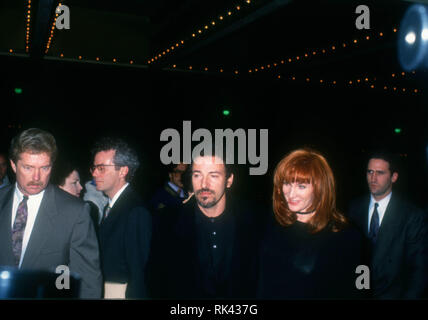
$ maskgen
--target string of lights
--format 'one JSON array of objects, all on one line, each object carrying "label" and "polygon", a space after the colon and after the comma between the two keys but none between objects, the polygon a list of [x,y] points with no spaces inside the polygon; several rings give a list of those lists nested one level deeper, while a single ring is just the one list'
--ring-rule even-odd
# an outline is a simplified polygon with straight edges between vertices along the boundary
[{"label": "string of lights", "polygon": [[[27,4],[26,13],[26,43],[25,50],[27,54],[29,52],[30,42],[30,34],[31,16],[31,4],[32,0],[28,0]],[[10,53],[14,52],[12,51],[14,50],[10,49]]]},{"label": "string of lights", "polygon": [[[51,45],[52,40],[54,35],[55,25],[56,27],[56,22],[57,18],[59,15],[57,11],[57,9],[55,9],[55,15],[51,28],[49,37],[46,45],[45,54],[47,54]],[[58,7],[62,5],[60,2],[58,5]]]},{"label": "string of lights", "polygon": [[[162,50],[155,54],[151,59],[147,60],[147,63],[150,64],[154,63],[169,54],[171,54],[177,49],[183,46],[185,42],[196,39],[205,33],[212,30],[214,28],[224,22],[227,17],[230,17],[242,9],[242,5],[237,5],[233,8],[215,18],[210,19],[210,22],[208,22],[202,27],[200,27],[191,32],[188,37],[172,43],[169,47]],[[253,0],[244,0],[244,5],[250,5]]]},{"label": "string of lights", "polygon": [[[333,80],[321,79],[313,77],[307,76],[302,76],[298,77],[294,76],[285,76],[277,75],[277,79],[284,79],[293,82],[309,83],[313,83],[321,85],[338,86],[354,87],[363,86],[367,87],[371,89],[380,89],[384,91],[418,94],[421,92],[419,88],[411,88],[399,86],[395,84],[385,83],[380,84],[376,77],[360,77],[351,79],[343,80]],[[397,79],[400,74],[403,78],[406,74],[403,72],[399,73],[392,73],[391,76],[392,78]],[[415,74],[415,70],[410,73]]]},{"label": "string of lights", "polygon": [[[271,71],[282,66],[300,62],[307,61],[311,58],[318,56],[337,52],[339,48],[351,48],[351,46],[355,47],[364,42],[370,40],[375,39],[376,36],[382,39],[385,35],[384,32],[379,32],[371,36],[367,35],[359,39],[355,38],[348,42],[344,42],[339,45],[333,44],[321,49],[310,50],[304,53],[285,58],[279,59],[277,61],[269,63],[262,65],[255,66],[247,71],[248,74],[255,74],[259,72],[265,71]],[[215,70],[218,72],[222,73],[225,71],[223,67],[219,66],[215,67],[210,67],[206,66],[196,69],[192,66],[182,67],[185,69],[198,71],[202,71]],[[229,72],[236,75],[241,74],[245,74],[246,71],[242,70],[242,68],[235,68]],[[397,28],[392,28],[393,33],[397,33]],[[178,68],[176,64],[172,65],[173,69]]]},{"label": "string of lights", "polygon": [[[261,65],[255,66],[247,71],[249,73],[254,73],[262,71],[266,71],[283,65],[301,62],[320,55],[326,55],[330,53],[335,53],[340,48],[344,49],[358,46],[365,41],[373,40],[377,36],[382,39],[385,35],[384,32],[379,32],[371,36],[368,35],[358,39],[356,38],[348,42],[344,42],[340,44],[332,44],[324,48],[320,49],[308,50],[307,52],[290,57],[279,59],[278,61],[269,63],[265,65]],[[397,33],[397,28],[393,28],[393,33]]]},{"label": "string of lights", "polygon": [[[299,82],[308,84],[313,83],[323,85],[338,86],[342,85],[348,87],[363,85],[367,86],[371,89],[382,89],[383,91],[387,91],[418,94],[422,91],[417,88],[404,87],[393,83],[384,83],[380,84],[380,82],[376,77],[364,76],[357,77],[350,79],[331,79],[321,78],[309,75],[303,76],[275,74],[274,76],[276,79],[287,80],[295,83]],[[232,72],[227,72],[227,74],[223,68],[210,68],[206,67],[196,68],[191,66],[180,68],[176,64],[172,65],[172,70],[204,73],[202,72],[221,73],[234,76],[239,75],[239,71],[235,70]],[[415,75],[416,71],[408,72],[392,72],[388,74],[387,79],[383,79],[383,81],[394,80],[400,80]]]},{"label": "string of lights", "polygon": [[[85,62],[94,63],[108,63],[117,64],[123,66],[130,64],[128,65],[133,65],[135,62],[135,60],[132,60],[132,59],[125,62],[123,61],[119,61],[119,59],[115,58],[114,58],[107,60],[103,60],[99,57],[95,57],[95,60],[91,60],[94,58],[85,59]],[[83,56],[80,55],[76,58],[81,61],[83,60]],[[65,59],[66,59],[63,53],[60,53],[60,58]],[[67,58],[67,60],[71,61],[75,61],[75,59],[71,58]]]}]

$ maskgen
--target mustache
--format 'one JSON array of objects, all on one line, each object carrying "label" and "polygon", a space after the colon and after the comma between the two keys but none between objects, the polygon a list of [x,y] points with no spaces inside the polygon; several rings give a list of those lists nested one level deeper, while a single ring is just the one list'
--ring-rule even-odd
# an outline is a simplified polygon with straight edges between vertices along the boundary
[{"label": "mustache", "polygon": [[212,194],[216,194],[215,193],[213,190],[205,188],[197,190],[195,194],[197,195],[197,196],[203,192],[208,192]]},{"label": "mustache", "polygon": [[36,182],[32,181],[28,183],[27,186],[43,186],[43,183],[39,182]]}]

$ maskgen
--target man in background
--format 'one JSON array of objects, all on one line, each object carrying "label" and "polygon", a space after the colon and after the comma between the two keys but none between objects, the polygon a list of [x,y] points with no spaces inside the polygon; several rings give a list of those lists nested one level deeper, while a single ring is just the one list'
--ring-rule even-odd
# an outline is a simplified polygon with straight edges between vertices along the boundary
[{"label": "man in background", "polygon": [[396,157],[388,152],[376,152],[369,157],[367,166],[366,177],[370,194],[354,201],[350,206],[349,217],[365,236],[367,241],[366,246],[367,262],[370,266],[370,287],[373,298],[378,299],[418,299],[426,297],[426,293],[428,281],[428,234],[426,214],[421,210],[402,198],[393,190],[393,186],[397,181],[399,176]]},{"label": "man in background", "polygon": [[142,199],[130,184],[139,166],[139,161],[136,153],[123,139],[103,138],[96,143],[92,151],[94,158],[91,170],[98,191],[102,191],[108,198],[108,203],[104,211],[102,221],[99,227],[99,235],[101,258],[101,263],[105,284],[104,298],[147,298],[147,291],[144,278],[146,265],[149,253],[152,227],[150,214],[147,210]]},{"label": "man in background", "polygon": [[151,206],[154,210],[159,211],[167,207],[176,207],[181,205],[182,203],[188,196],[187,190],[185,190],[183,182],[183,176],[185,173],[188,165],[183,163],[173,164],[167,166],[169,179],[164,185],[164,186],[156,191],[151,201]]}]

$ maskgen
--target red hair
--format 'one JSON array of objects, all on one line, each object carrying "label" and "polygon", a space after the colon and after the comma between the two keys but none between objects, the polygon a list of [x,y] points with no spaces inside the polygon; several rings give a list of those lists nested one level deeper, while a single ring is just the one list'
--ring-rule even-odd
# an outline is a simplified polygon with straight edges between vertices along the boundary
[{"label": "red hair", "polygon": [[292,212],[289,208],[283,193],[282,188],[284,183],[305,183],[312,184],[314,195],[312,205],[308,208],[308,212],[315,211],[315,215],[308,221],[312,233],[318,232],[331,223],[333,232],[339,231],[346,223],[346,219],[336,208],[336,201],[335,182],[332,170],[324,157],[316,151],[308,149],[298,149],[288,154],[280,161],[276,167],[274,175],[273,208],[276,219],[282,226],[288,226],[294,223],[297,219],[296,213]]}]

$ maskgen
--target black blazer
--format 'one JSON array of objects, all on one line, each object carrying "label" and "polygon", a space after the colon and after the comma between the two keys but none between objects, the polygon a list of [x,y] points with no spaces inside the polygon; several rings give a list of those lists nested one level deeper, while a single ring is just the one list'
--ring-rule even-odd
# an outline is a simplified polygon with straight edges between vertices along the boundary
[{"label": "black blazer", "polygon": [[[154,233],[153,242],[147,275],[151,297],[157,299],[208,299],[213,297],[207,295],[202,285],[203,276],[205,269],[198,256],[197,227],[195,216],[196,201],[192,199],[182,207],[163,215],[156,216],[156,227]],[[240,204],[227,213],[234,215],[234,222],[233,243],[231,243],[232,257],[225,296],[218,298],[231,299],[250,299],[256,297],[258,269],[258,248],[263,228],[263,220],[259,212],[255,212]],[[228,199],[228,211],[232,207]]]},{"label": "black blazer", "polygon": [[[367,261],[370,265],[371,289],[373,297],[377,299],[416,299],[425,297],[428,281],[428,242],[426,213],[400,198],[397,194],[393,193],[380,226],[377,241],[372,254]],[[349,218],[361,231],[366,236],[366,253],[369,255],[368,222],[368,212],[370,200],[370,195],[352,202],[349,211]]]},{"label": "black blazer", "polygon": [[[90,214],[88,205],[81,200],[52,185],[48,185],[46,189],[35,221],[22,264],[21,269],[54,271],[58,265],[67,265],[71,271],[81,276],[80,298],[101,298],[102,282],[99,260],[99,248]],[[0,190],[0,265],[7,266],[14,266],[12,247],[11,218],[15,185]]]},{"label": "black blazer", "polygon": [[147,298],[146,286],[144,278],[146,263],[148,258],[151,240],[152,226],[151,216],[144,205],[141,197],[135,192],[131,186],[128,186],[119,197],[111,209],[107,218],[99,225],[99,236],[101,256],[101,264],[104,277],[104,281],[123,283],[128,283],[126,293],[126,298]]}]

